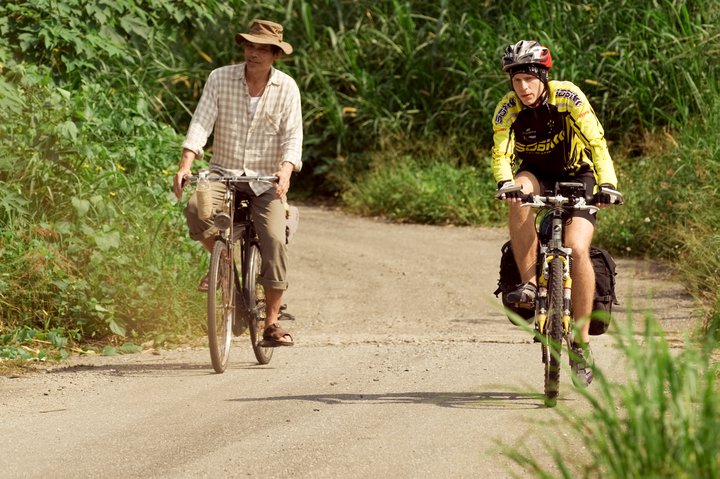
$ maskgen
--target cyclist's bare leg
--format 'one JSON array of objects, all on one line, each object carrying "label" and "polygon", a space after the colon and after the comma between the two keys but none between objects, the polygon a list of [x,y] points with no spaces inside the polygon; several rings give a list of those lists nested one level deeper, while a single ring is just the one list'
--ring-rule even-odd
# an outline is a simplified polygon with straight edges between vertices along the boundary
[{"label": "cyclist's bare leg", "polygon": [[589,342],[589,331],[590,323],[589,318],[592,312],[595,283],[595,275],[589,253],[591,243],[594,232],[594,227],[591,222],[584,218],[575,217],[567,226],[565,232],[566,245],[572,249],[572,302],[573,316],[577,322],[585,318],[581,331],[581,338],[584,344]]},{"label": "cyclist's bare leg", "polygon": [[[537,243],[537,237],[535,227],[534,215],[531,208],[522,208],[520,200],[510,200],[509,229],[512,247],[516,263],[523,283],[531,282],[537,285],[535,270]],[[538,193],[539,183],[534,175],[526,171],[522,171],[514,179],[516,185],[521,185],[523,194]]]}]

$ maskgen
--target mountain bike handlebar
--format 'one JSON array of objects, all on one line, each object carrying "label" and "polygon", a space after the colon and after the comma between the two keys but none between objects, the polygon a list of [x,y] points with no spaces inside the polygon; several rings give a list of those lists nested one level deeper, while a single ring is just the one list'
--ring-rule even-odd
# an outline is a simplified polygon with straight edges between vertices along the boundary
[{"label": "mountain bike handlebar", "polygon": [[[562,191],[563,186],[560,187],[561,192],[554,195],[522,194],[521,185],[510,185],[499,190],[496,194],[496,199],[505,200],[508,193],[515,193],[514,197],[521,199],[523,206],[534,207],[563,207],[568,209],[583,210],[597,210],[599,204],[610,204],[619,205],[623,204],[624,200],[623,194],[614,189],[604,186],[588,200],[584,196],[584,185],[578,183],[566,184],[559,185],[566,185],[573,191],[569,194]],[[604,195],[609,201],[600,202],[600,195]]]}]

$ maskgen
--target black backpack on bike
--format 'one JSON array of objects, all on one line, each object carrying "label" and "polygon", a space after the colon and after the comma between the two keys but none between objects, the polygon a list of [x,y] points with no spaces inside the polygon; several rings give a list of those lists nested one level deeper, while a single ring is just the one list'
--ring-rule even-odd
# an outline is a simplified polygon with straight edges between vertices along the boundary
[{"label": "black backpack on bike", "polygon": [[[500,275],[498,283],[498,288],[493,292],[496,297],[500,294],[503,305],[506,309],[514,313],[530,323],[534,322],[534,309],[521,308],[512,303],[509,303],[506,299],[506,295],[516,289],[521,282],[520,275],[513,254],[510,241],[508,241],[501,247]],[[508,318],[512,322],[509,314]]]},{"label": "black backpack on bike", "polygon": [[[605,333],[609,326],[613,304],[618,304],[615,292],[616,274],[616,264],[611,255],[605,250],[591,245],[590,256],[595,273],[595,294],[593,304],[593,312],[589,331],[590,335],[600,335]],[[500,275],[497,288],[494,293],[496,297],[500,294],[504,307],[516,314],[530,323],[534,322],[534,309],[520,308],[506,300],[506,295],[517,288],[521,281],[509,240],[501,247]]]}]

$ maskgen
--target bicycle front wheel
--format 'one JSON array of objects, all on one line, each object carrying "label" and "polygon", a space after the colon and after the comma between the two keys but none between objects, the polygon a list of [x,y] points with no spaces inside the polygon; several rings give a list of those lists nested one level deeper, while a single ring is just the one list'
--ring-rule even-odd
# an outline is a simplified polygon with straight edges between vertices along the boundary
[{"label": "bicycle front wheel", "polygon": [[563,268],[562,259],[556,255],[551,261],[549,275],[548,322],[545,328],[545,338],[549,354],[547,355],[545,363],[545,404],[550,407],[555,407],[559,393],[561,348],[563,336],[563,325],[562,321],[563,311]]},{"label": "bicycle front wheel", "polygon": [[223,240],[217,240],[211,256],[207,310],[208,332],[209,346],[212,365],[216,373],[223,373],[226,368],[229,356],[232,336],[232,327],[235,310],[234,299],[234,264],[229,247]]},{"label": "bicycle front wheel", "polygon": [[257,361],[261,364],[268,364],[272,358],[273,348],[264,347],[262,344],[266,313],[264,287],[257,281],[260,274],[261,263],[262,259],[260,250],[257,244],[249,243],[246,253],[246,262],[243,281],[243,289],[245,294],[246,304],[250,311],[248,320],[252,347]]}]

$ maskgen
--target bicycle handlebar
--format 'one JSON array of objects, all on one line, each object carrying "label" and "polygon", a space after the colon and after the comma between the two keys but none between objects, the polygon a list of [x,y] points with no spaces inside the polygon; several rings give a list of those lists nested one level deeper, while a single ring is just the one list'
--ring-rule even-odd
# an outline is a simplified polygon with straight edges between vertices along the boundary
[{"label": "bicycle handlebar", "polygon": [[[257,181],[257,182],[276,183],[280,180],[278,177],[273,175],[267,176],[263,176],[259,175],[255,176],[220,175],[215,174],[211,174],[207,176],[208,181],[215,182],[238,183],[247,183]],[[199,177],[193,175],[183,177],[183,186],[187,183],[196,183]]]},{"label": "bicycle handlebar", "polygon": [[[584,210],[597,209],[596,205],[600,204],[598,196],[601,194],[606,195],[610,198],[610,202],[601,204],[608,204],[621,205],[624,201],[623,195],[619,191],[606,187],[601,187],[599,192],[593,196],[589,201],[582,197],[563,196],[562,194],[548,195],[526,194],[520,193],[516,197],[522,201],[523,206],[536,207],[543,207],[562,206],[571,209]],[[522,191],[520,185],[511,185],[498,191],[495,195],[497,199],[504,200],[507,193],[514,193]]]}]

